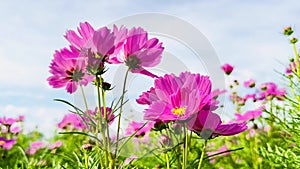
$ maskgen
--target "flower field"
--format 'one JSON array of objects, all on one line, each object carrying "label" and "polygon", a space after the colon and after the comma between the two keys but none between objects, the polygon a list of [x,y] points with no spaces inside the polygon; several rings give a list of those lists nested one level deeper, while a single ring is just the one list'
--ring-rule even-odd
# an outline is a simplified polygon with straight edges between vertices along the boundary
[{"label": "flower field", "polygon": [[[196,72],[184,71],[178,74],[170,72],[160,76],[151,71],[163,60],[165,51],[164,42],[156,37],[151,37],[147,31],[140,27],[113,26],[96,28],[87,22],[81,22],[76,30],[67,30],[64,37],[69,45],[55,51],[49,67],[50,76],[46,79],[48,84],[55,89],[62,88],[71,95],[78,94],[84,106],[80,106],[69,100],[53,98],[58,104],[63,104],[67,106],[66,114],[57,125],[57,130],[55,136],[45,139],[40,131],[36,130],[25,134],[23,130],[24,116],[14,118],[7,115],[0,117],[0,168],[6,169],[49,168],[61,169],[68,168],[82,169],[119,168],[149,168],[230,169],[243,168],[247,169],[282,168],[300,168],[300,62],[297,43],[298,39],[294,35],[294,30],[290,27],[285,27],[280,36],[286,36],[289,40],[291,48],[294,54],[290,59],[285,72],[278,72],[278,80],[262,82],[254,79],[233,79],[231,75],[240,70],[228,62],[218,66],[229,83],[225,88],[216,88],[211,76]],[[128,78],[131,74],[145,77],[152,80],[152,84],[149,89],[133,97],[128,97]],[[128,124],[124,125],[124,116],[129,113],[125,106],[132,100],[144,108],[140,113],[143,117],[143,122],[128,118]],[[116,84],[106,79],[111,75],[110,66],[125,66],[124,76]],[[90,101],[86,96],[87,86],[92,86],[95,97],[96,107],[89,106]],[[109,94],[114,91],[118,84],[122,89],[117,98],[110,98]],[[227,118],[223,116],[222,111],[226,111]]]}]

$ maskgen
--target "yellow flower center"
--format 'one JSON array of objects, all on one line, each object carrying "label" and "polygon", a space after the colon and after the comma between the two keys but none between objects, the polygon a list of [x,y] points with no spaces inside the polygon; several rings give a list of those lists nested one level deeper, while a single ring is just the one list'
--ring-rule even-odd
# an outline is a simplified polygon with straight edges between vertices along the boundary
[{"label": "yellow flower center", "polygon": [[171,110],[173,114],[180,115],[178,116],[183,116],[184,115],[186,110],[186,106],[179,108],[174,108]]},{"label": "yellow flower center", "polygon": [[4,141],[0,141],[0,145],[3,145],[7,142]]}]

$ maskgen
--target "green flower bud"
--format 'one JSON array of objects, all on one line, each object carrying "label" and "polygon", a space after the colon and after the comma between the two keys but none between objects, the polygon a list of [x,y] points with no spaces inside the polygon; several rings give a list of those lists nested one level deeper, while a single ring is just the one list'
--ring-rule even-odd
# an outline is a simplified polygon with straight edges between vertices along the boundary
[{"label": "green flower bud", "polygon": [[298,41],[298,39],[294,37],[291,39],[290,38],[290,43],[293,44],[297,43]]},{"label": "green flower bud", "polygon": [[283,31],[284,35],[289,36],[293,33],[293,31],[291,27],[289,26],[287,27],[285,27]]}]

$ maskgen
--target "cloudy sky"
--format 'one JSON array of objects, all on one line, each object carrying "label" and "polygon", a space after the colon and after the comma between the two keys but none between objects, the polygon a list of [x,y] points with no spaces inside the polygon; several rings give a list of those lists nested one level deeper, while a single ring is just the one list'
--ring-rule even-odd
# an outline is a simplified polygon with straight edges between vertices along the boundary
[{"label": "cloudy sky", "polygon": [[[65,47],[69,43],[62,37],[67,29],[74,29],[78,26],[79,22],[88,21],[96,28],[113,23],[125,17],[147,13],[158,13],[178,18],[192,25],[204,35],[213,47],[221,63],[232,63],[236,69],[232,78],[243,79],[253,78],[262,82],[274,80],[279,76],[274,71],[284,69],[281,63],[287,63],[287,59],[292,56],[292,51],[287,39],[281,33],[283,26],[291,26],[295,28],[296,32],[300,32],[300,13],[298,0],[290,1],[250,1],[244,2],[236,0],[228,1],[223,0],[217,1],[198,1],[194,0],[186,1],[175,0],[171,1],[140,1],[136,0],[104,1],[57,0],[49,1],[10,1],[0,0],[0,16],[2,24],[0,28],[0,80],[0,115],[13,116],[24,114],[26,118],[26,130],[31,130],[37,127],[44,132],[51,130],[67,111],[67,107],[52,100],[56,98],[62,98],[72,100],[74,96],[69,95],[62,89],[53,89],[48,86],[46,79],[49,75],[48,67],[55,50]],[[194,60],[188,57],[186,64],[192,69]],[[166,50],[170,52],[177,49],[172,49],[172,45],[167,45]],[[158,24],[152,27],[162,26]],[[144,21],[140,21],[142,26]]]}]

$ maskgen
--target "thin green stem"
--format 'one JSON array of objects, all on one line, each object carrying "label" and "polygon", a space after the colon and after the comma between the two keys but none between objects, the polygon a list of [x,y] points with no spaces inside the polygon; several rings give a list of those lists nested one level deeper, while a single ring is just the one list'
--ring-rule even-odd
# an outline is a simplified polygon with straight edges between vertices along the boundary
[{"label": "thin green stem", "polygon": [[296,44],[294,42],[293,47],[295,55],[295,59],[296,69],[296,73],[299,78],[300,76],[300,69],[299,58],[299,54],[297,50]]},{"label": "thin green stem", "polygon": [[171,168],[169,166],[169,160],[167,152],[165,153],[166,163],[167,169]]},{"label": "thin green stem", "polygon": [[123,109],[124,98],[125,94],[126,85],[129,71],[129,69],[127,69],[124,80],[122,92],[120,109],[118,119],[118,123],[117,134],[116,143],[115,156],[117,156],[119,143],[120,128],[121,122],[121,117]]},{"label": "thin green stem", "polygon": [[[101,77],[96,76],[98,77],[96,77],[97,89],[98,105],[98,114],[99,120],[98,124],[99,126],[97,128],[99,127],[103,142],[105,154],[105,168],[108,164],[108,155],[106,139],[105,134],[105,130],[104,132],[102,126],[103,124],[101,108],[101,100],[100,89]],[[97,133],[96,133],[98,136],[98,131],[96,129]]]},{"label": "thin green stem", "polygon": [[202,149],[201,156],[199,160],[198,169],[201,169],[201,164],[202,166],[203,158],[205,153],[206,143],[207,145],[207,140],[205,140],[204,145]]},{"label": "thin green stem", "polygon": [[184,145],[183,154],[184,152],[183,157],[183,169],[186,169],[187,167],[188,153],[188,133],[186,123],[184,126],[184,132],[185,138]]},{"label": "thin green stem", "polygon": [[86,98],[85,93],[81,84],[80,87],[82,95],[84,102],[85,107],[87,112],[88,112],[88,106]]},{"label": "thin green stem", "polygon": [[84,153],[85,159],[85,165],[86,169],[88,169],[89,168],[88,163],[88,156],[86,152]]},{"label": "thin green stem", "polygon": [[[109,128],[109,121],[106,108],[106,92],[103,88],[102,90],[102,99],[103,107],[104,119],[106,120],[104,120],[106,132],[107,134],[107,151],[109,152],[109,156],[110,160],[112,160],[111,151],[110,139]],[[111,168],[115,167],[112,165],[114,164],[110,165]]]}]

